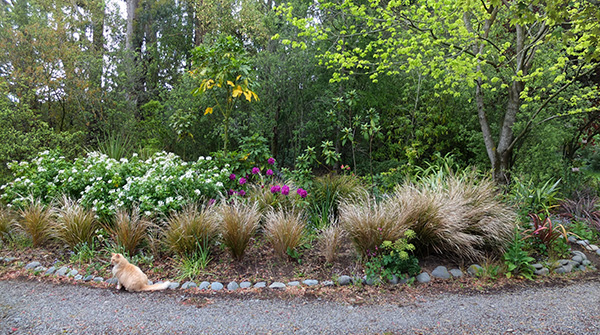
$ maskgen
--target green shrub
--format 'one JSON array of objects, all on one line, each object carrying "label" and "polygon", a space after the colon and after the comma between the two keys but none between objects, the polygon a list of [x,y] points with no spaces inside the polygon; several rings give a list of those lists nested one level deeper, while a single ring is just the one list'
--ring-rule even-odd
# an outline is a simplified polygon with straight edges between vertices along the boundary
[{"label": "green shrub", "polygon": [[61,203],[61,208],[57,210],[57,237],[71,248],[81,244],[85,244],[89,246],[93,245],[94,241],[93,241],[96,229],[99,227],[98,223],[93,212],[84,208],[74,200],[63,196]]},{"label": "green shrub", "polygon": [[507,268],[506,275],[509,278],[513,276],[521,276],[528,279],[533,279],[534,273],[534,269],[531,263],[535,262],[534,258],[529,256],[527,251],[525,249],[525,244],[520,235],[518,230],[515,230],[514,236],[506,251],[503,256],[505,264]]},{"label": "green shrub", "polygon": [[552,180],[548,180],[541,186],[535,185],[532,180],[522,181],[515,177],[511,185],[509,195],[509,199],[518,210],[519,214],[523,217],[527,216],[529,213],[542,214],[548,214],[552,208],[556,206],[559,200],[558,197],[560,180],[553,182]]},{"label": "green shrub", "polygon": [[103,219],[110,217],[120,208],[131,208],[135,203],[146,216],[165,214],[182,208],[185,204],[207,198],[216,198],[220,192],[224,191],[224,185],[230,173],[227,165],[207,157],[202,157],[194,162],[186,162],[172,153],[160,152],[145,161],[135,154],[128,159],[115,160],[97,152],[88,153],[86,157],[71,162],[57,152],[44,151],[36,158],[30,161],[10,163],[10,167],[14,174],[14,180],[1,187],[5,190],[0,199],[4,202],[19,207],[28,202],[22,194],[31,194],[46,203],[58,196],[64,194],[78,200],[85,208],[92,209]]},{"label": "green shrub", "polygon": [[34,247],[42,246],[56,236],[56,223],[53,208],[50,207],[43,204],[41,200],[38,198],[34,200],[30,200],[29,204],[19,211],[20,218],[17,223],[16,226],[30,238]]},{"label": "green shrub", "polygon": [[181,210],[177,212],[173,212],[167,219],[167,226],[163,234],[163,243],[173,252],[184,258],[188,256],[201,253],[205,249],[210,247],[216,239],[219,229],[214,210],[211,206],[200,209],[195,204],[189,204]]},{"label": "green shrub", "polygon": [[283,259],[290,254],[293,254],[297,247],[303,242],[305,223],[300,212],[293,211],[289,212],[281,210],[273,210],[266,213],[265,235],[271,244],[277,255]]},{"label": "green shrub", "polygon": [[230,251],[234,259],[238,260],[242,259],[246,248],[251,238],[254,234],[258,226],[261,216],[258,210],[258,206],[255,202],[251,205],[247,205],[235,199],[230,201],[222,203],[218,209],[221,233],[223,242]]}]

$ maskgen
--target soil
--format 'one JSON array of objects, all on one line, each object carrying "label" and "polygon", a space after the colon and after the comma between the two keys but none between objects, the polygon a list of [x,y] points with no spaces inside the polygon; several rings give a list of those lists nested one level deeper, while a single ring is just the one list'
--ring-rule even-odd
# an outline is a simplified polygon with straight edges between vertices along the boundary
[{"label": "soil", "polygon": [[[162,280],[181,281],[192,280],[198,283],[202,281],[218,281],[222,283],[248,281],[252,282],[265,281],[269,283],[275,281],[288,282],[294,280],[316,279],[320,281],[331,280],[342,275],[363,276],[363,268],[358,262],[354,251],[348,247],[340,250],[338,259],[332,264],[328,264],[315,247],[302,249],[301,256],[297,259],[281,259],[259,241],[253,240],[249,246],[243,261],[235,261],[224,249],[216,248],[212,251],[212,260],[206,269],[193,278],[180,278],[179,260],[165,255],[156,255],[152,262],[138,264],[152,281]],[[577,272],[566,275],[551,275],[538,278],[534,281],[515,278],[475,278],[468,276],[451,280],[432,279],[431,283],[408,285],[387,285],[369,286],[363,285],[323,287],[290,287],[286,290],[268,290],[252,289],[233,292],[220,291],[219,295],[226,298],[279,299],[295,298],[320,299],[345,302],[354,305],[388,303],[401,305],[413,303],[421,297],[443,293],[476,294],[512,291],[530,287],[570,285],[575,282],[598,280],[600,276],[597,270],[589,270],[584,272]],[[0,249],[0,257],[16,257],[22,265],[35,260],[47,267],[64,264],[76,269],[83,275],[90,274],[106,278],[113,277],[110,273],[109,255],[101,255],[88,263],[70,262],[72,252],[56,246],[52,248]],[[36,276],[13,263],[8,266],[0,266],[0,280],[19,278],[51,281],[57,283],[74,284],[73,279]],[[430,272],[440,264],[449,268],[456,267],[465,270],[470,264],[458,264],[442,257],[434,255],[420,258],[419,264],[424,271]],[[198,290],[187,298],[187,303],[200,306],[209,303],[215,292],[203,292]],[[595,253],[585,251],[578,245],[572,245],[573,250],[582,250],[596,268],[600,268],[600,257]],[[92,286],[105,287],[106,283],[86,283]],[[177,294],[174,290],[166,294]]]}]

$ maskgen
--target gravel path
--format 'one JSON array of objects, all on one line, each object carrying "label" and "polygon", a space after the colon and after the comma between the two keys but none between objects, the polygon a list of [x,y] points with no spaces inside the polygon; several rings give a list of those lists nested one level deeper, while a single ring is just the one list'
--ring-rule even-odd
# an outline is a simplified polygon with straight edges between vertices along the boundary
[{"label": "gravel path", "polygon": [[564,287],[538,288],[495,294],[479,294],[466,296],[447,294],[426,298],[411,306],[380,305],[376,306],[354,306],[338,303],[301,299],[285,300],[227,299],[215,297],[212,303],[199,307],[181,304],[183,294],[157,292],[136,294],[76,285],[57,285],[49,283],[13,280],[0,282],[0,334],[55,334],[59,333],[98,334],[370,334],[374,333],[417,334],[600,334],[600,282],[586,282]]}]

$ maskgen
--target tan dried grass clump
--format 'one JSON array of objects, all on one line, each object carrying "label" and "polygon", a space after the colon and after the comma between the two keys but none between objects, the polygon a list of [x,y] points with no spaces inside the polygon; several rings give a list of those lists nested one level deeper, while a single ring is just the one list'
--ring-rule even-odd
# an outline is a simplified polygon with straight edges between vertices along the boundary
[{"label": "tan dried grass clump", "polygon": [[267,213],[266,216],[265,233],[267,238],[272,245],[277,255],[285,260],[288,250],[295,250],[301,243],[304,237],[305,222],[302,218],[302,213],[294,211],[272,210]]},{"label": "tan dried grass clump", "polygon": [[24,208],[18,211],[20,217],[16,225],[17,228],[30,238],[34,247],[42,246],[56,236],[56,225],[53,207],[44,205],[40,198],[33,200]]},{"label": "tan dried grass clump", "polygon": [[337,259],[340,248],[343,240],[345,236],[345,232],[339,224],[333,223],[327,227],[322,230],[320,236],[320,246],[322,255],[323,255],[328,263],[333,263]]},{"label": "tan dried grass clump", "polygon": [[146,239],[147,233],[154,225],[150,219],[142,215],[139,207],[135,206],[129,211],[120,208],[116,213],[114,222],[112,226],[106,224],[105,228],[117,246],[122,249],[131,256],[135,254],[136,251]]},{"label": "tan dried grass clump", "polygon": [[170,250],[183,257],[194,255],[201,252],[213,243],[218,234],[219,230],[216,216],[214,212],[214,207],[210,206],[199,209],[197,205],[191,204],[184,207],[181,211],[172,213],[167,220],[167,226],[163,234],[163,242]]},{"label": "tan dried grass clump", "polygon": [[466,173],[460,176],[453,174],[447,175],[439,174],[423,178],[415,184],[406,184],[399,187],[389,200],[391,205],[396,206],[395,212],[399,213],[399,224],[414,231],[418,237],[414,243],[418,249],[427,253],[435,253],[464,260],[481,260],[489,253],[500,253],[510,240],[516,223],[514,211],[499,200],[495,185],[491,179],[478,177],[473,173]]},{"label": "tan dried grass clump", "polygon": [[4,207],[0,207],[0,240],[6,243],[12,239],[12,235],[16,222],[16,216],[14,212],[9,208],[2,206]]},{"label": "tan dried grass clump", "polygon": [[371,256],[384,240],[394,241],[403,236],[406,227],[399,224],[398,219],[398,214],[395,206],[390,206],[390,203],[386,201],[379,203],[371,197],[365,197],[361,200],[355,201],[346,201],[342,202],[339,208],[340,220],[343,229],[347,232],[350,239],[361,256],[366,257]]},{"label": "tan dried grass clump", "polygon": [[220,230],[222,235],[223,242],[230,251],[233,257],[237,260],[242,259],[249,242],[258,227],[261,216],[258,208],[258,204],[254,201],[251,205],[245,204],[238,200],[234,199],[229,202],[223,202],[218,209]]},{"label": "tan dried grass clump", "polygon": [[81,244],[86,244],[90,247],[93,243],[95,232],[99,225],[93,212],[84,208],[74,200],[64,196],[61,201],[61,207],[57,211],[57,237],[71,248]]}]

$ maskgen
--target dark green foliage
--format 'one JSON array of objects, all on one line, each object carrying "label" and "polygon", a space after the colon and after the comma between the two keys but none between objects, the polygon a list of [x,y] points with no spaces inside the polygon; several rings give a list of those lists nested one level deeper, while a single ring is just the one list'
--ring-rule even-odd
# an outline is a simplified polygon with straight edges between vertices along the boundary
[{"label": "dark green foliage", "polygon": [[528,279],[533,279],[534,269],[531,263],[535,262],[534,258],[529,256],[527,251],[525,249],[525,244],[521,237],[519,232],[516,229],[513,239],[506,249],[506,251],[503,256],[506,267],[507,265],[507,270],[506,274],[508,278],[515,276],[521,276]]}]

